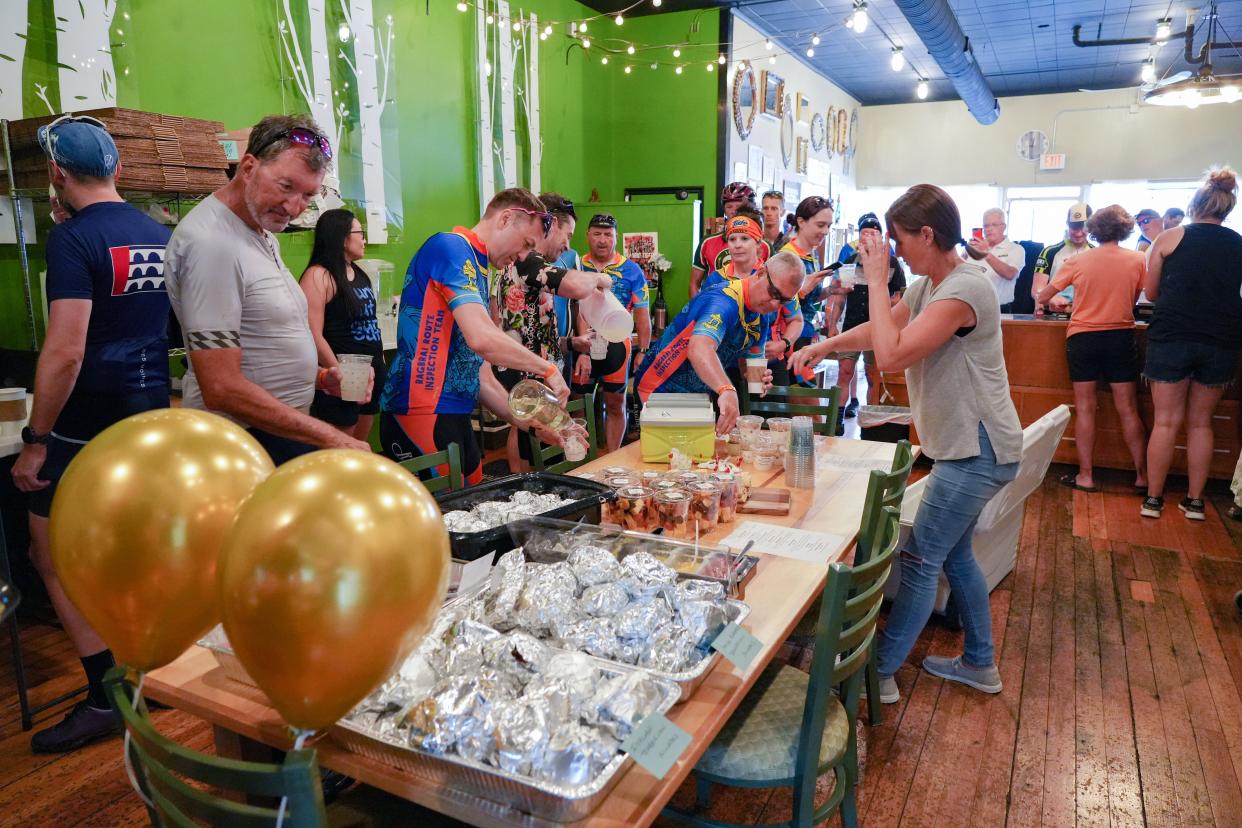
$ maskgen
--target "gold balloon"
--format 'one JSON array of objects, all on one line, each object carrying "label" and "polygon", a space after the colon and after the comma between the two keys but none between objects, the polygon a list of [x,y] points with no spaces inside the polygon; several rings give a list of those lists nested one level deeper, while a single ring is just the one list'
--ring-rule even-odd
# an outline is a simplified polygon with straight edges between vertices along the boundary
[{"label": "gold balloon", "polygon": [[446,591],[450,565],[448,538],[437,503],[413,474],[381,456],[340,449],[311,453],[281,466],[243,503],[222,551],[219,584],[223,625],[238,659],[290,725],[313,730],[331,725],[395,671],[417,645],[441,606]]},{"label": "gold balloon", "polygon": [[50,549],[55,568],[68,597],[112,650],[118,662],[144,672],[169,663],[219,621],[214,581],[219,550],[241,502],[273,469],[273,463],[256,440],[242,428],[221,417],[203,411],[170,408],[144,412],[116,423],[92,439],[70,463],[55,492],[50,517]]}]

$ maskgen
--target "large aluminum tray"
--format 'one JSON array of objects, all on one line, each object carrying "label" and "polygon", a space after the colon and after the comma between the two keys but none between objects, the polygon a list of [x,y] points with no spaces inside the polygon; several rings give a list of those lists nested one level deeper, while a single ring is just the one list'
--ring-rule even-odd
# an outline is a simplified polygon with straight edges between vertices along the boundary
[{"label": "large aluminum tray", "polygon": [[[570,822],[584,818],[594,811],[608,795],[632,760],[627,754],[618,753],[602,770],[599,776],[586,785],[574,787],[561,786],[506,772],[498,768],[453,754],[435,755],[411,747],[406,741],[391,735],[380,735],[359,724],[342,719],[329,732],[331,737],[350,750],[409,772],[435,785],[466,792],[502,804],[543,819],[559,822]],[[675,703],[678,690],[671,682],[656,679],[664,696],[657,708],[659,714],[666,714]],[[626,665],[619,665],[592,657],[606,674],[613,675],[640,670]]]},{"label": "large aluminum tray", "polygon": [[[678,687],[679,693],[678,702],[686,700],[702,683],[721,658],[720,653],[713,650],[692,667],[684,671],[676,672],[669,672],[646,668],[641,668],[654,676],[672,682]],[[750,613],[750,607],[742,601],[726,598],[726,608],[727,622],[741,623]],[[462,594],[445,605],[446,609],[467,603],[475,599],[489,587],[485,583]],[[633,665],[592,656],[597,659],[617,668],[636,669]],[[559,649],[551,642],[545,639],[540,639],[542,643],[553,649]],[[679,575],[679,579],[688,580],[694,577]]]}]

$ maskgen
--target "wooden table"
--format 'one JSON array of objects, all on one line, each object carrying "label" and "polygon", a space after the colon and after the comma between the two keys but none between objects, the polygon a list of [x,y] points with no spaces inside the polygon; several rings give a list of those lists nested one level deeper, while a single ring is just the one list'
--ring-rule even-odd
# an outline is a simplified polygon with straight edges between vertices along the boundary
[{"label": "wooden table", "polygon": [[[675,792],[820,591],[826,581],[827,565],[763,554],[745,593],[751,612],[745,625],[765,646],[744,672],[721,660],[690,698],[672,709],[668,718],[692,735],[692,742],[665,778],[659,780],[632,763],[602,806],[578,825],[617,828],[650,825]],[[261,758],[261,745],[287,749],[292,745],[285,725],[259,690],[227,679],[210,652],[195,645],[174,663],[147,675],[143,691],[149,697],[199,716],[214,724],[217,754],[238,758]],[[328,737],[315,743],[320,764],[356,778],[365,783],[469,823],[484,826],[544,825],[530,816],[423,779],[379,761],[347,751]],[[789,517],[744,517],[841,535],[846,538],[835,559],[843,558],[851,547],[861,517],[866,477],[865,473],[832,471],[819,466],[814,490],[795,490]],[[819,452],[870,458],[892,457],[894,444],[817,437]],[[586,471],[613,465],[642,466],[635,443],[581,468]],[[726,526],[705,537],[718,540],[731,530]],[[781,480],[780,472],[761,484],[776,485]]]}]

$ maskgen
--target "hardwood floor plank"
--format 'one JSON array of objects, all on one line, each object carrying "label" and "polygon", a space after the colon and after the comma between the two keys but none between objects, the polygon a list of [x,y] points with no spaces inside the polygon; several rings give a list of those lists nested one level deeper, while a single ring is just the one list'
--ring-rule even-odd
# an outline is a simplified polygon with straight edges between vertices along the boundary
[{"label": "hardwood floor plank", "polygon": [[[1204,556],[1193,562],[1193,571],[1206,602],[1206,608],[1228,667],[1227,675],[1232,677],[1234,691],[1242,694],[1242,617],[1234,603],[1234,595],[1242,586],[1242,564],[1234,561]],[[1224,679],[1227,673],[1222,671],[1214,674],[1217,679]]]},{"label": "hardwood floor plank", "polygon": [[[1052,614],[1052,625],[1046,755],[1044,766],[1043,825],[1072,825],[1075,813],[1075,715],[1076,699],[1073,687],[1075,672],[1075,570],[1073,540],[1062,523],[1057,537]],[[1094,806],[1099,807],[1105,800],[1095,801]]]},{"label": "hardwood floor plank", "polygon": [[1109,826],[1110,818],[1106,742],[1103,705],[1103,690],[1097,598],[1094,579],[1094,563],[1088,543],[1075,537],[1074,544],[1074,693],[1075,783],[1076,825],[1081,826]]}]

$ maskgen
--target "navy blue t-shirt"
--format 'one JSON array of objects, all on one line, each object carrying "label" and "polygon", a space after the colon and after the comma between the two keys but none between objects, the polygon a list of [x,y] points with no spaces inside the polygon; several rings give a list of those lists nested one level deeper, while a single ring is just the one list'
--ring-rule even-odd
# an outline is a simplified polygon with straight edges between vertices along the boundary
[{"label": "navy blue t-shirt", "polygon": [[90,205],[50,231],[47,244],[47,302],[63,299],[86,299],[92,302],[82,365],[73,390],[53,428],[57,436],[86,441],[107,426],[135,412],[168,405],[169,384],[167,331],[170,309],[164,278],[164,256],[170,230],[124,202],[102,202]]}]

